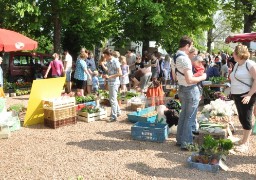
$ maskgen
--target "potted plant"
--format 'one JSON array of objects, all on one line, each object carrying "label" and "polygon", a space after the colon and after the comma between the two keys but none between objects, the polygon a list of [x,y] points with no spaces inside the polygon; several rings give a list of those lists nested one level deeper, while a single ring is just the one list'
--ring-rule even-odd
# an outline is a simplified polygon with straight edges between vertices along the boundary
[{"label": "potted plant", "polygon": [[199,153],[192,158],[192,161],[201,163],[206,164],[210,164],[214,165],[218,164],[220,159],[226,159],[226,155],[228,155],[230,149],[231,150],[233,148],[233,144],[231,140],[227,139],[217,139],[219,140],[214,139],[211,135],[208,135],[204,137],[204,141],[202,145],[201,145],[199,149]]}]

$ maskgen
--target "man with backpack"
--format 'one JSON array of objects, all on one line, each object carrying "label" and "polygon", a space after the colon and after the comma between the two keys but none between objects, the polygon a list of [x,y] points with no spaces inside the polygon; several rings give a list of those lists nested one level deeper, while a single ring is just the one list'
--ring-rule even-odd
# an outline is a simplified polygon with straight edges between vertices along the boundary
[{"label": "man with backpack", "polygon": [[187,55],[193,45],[193,42],[191,38],[187,36],[183,36],[180,40],[179,45],[179,49],[171,62],[172,71],[172,75],[174,79],[178,81],[179,86],[178,95],[181,102],[181,111],[179,119],[178,124],[176,139],[176,146],[180,146],[181,150],[188,150],[186,146],[189,144],[193,144],[193,139],[192,128],[194,125],[196,120],[196,116],[200,99],[200,92],[197,83],[206,79],[206,75],[204,72],[201,76],[195,77],[193,74],[192,69],[192,65],[191,61]]}]

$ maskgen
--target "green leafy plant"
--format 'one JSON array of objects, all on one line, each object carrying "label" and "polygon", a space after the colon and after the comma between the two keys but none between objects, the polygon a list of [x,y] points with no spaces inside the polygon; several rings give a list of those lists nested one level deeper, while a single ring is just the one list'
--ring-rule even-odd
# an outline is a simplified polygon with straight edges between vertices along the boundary
[{"label": "green leafy plant", "polygon": [[233,144],[231,140],[227,139],[221,139],[217,140],[212,137],[211,135],[208,135],[204,137],[204,141],[202,145],[201,144],[200,152],[205,155],[219,155],[217,156],[227,155],[230,149],[231,150],[233,148]]},{"label": "green leafy plant", "polygon": [[15,105],[11,105],[7,110],[8,111],[13,111],[17,113],[19,113],[25,111],[26,111],[26,109],[24,105],[22,104],[13,104]]}]

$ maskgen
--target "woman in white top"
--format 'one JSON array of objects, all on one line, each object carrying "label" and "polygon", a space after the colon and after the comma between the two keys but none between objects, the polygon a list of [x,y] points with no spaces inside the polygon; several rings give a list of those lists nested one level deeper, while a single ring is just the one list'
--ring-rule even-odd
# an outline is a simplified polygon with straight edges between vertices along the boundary
[{"label": "woman in white top", "polygon": [[256,63],[248,59],[250,55],[247,47],[243,45],[239,44],[235,48],[233,55],[234,58],[237,63],[235,65],[233,71],[230,75],[231,83],[231,93],[236,105],[240,122],[243,128],[243,139],[238,142],[239,146],[236,147],[236,150],[240,152],[247,152],[249,149],[249,138],[252,131],[252,112],[254,103],[256,99]]}]

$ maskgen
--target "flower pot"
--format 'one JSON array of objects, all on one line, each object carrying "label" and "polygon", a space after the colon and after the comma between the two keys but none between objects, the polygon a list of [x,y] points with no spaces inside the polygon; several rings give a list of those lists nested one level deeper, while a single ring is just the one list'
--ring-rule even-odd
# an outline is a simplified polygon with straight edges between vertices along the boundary
[{"label": "flower pot", "polygon": [[5,97],[9,97],[11,95],[8,93],[4,93],[5,95]]}]

